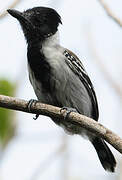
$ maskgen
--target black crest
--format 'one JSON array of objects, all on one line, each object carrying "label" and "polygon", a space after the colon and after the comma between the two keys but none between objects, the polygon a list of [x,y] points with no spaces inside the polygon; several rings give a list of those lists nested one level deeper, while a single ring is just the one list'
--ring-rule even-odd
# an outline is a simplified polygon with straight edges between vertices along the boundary
[{"label": "black crest", "polygon": [[18,11],[14,10],[8,10],[9,13],[14,17],[19,20],[20,23],[22,27],[24,33],[27,40],[28,42],[33,41],[38,39],[39,40],[43,40],[53,34],[58,30],[58,26],[60,22],[61,24],[61,18],[60,16],[54,9],[45,7],[35,7],[31,9],[29,9],[27,10],[22,13]]}]

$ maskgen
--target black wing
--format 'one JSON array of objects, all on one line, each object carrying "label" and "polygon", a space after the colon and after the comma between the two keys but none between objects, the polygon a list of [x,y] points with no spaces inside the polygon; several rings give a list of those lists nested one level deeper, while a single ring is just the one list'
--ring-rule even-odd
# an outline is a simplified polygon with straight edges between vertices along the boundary
[{"label": "black wing", "polygon": [[70,51],[69,50],[65,50],[64,53],[64,54],[66,58],[65,60],[67,64],[76,75],[77,73],[77,75],[82,82],[86,88],[91,99],[91,100],[93,107],[93,119],[95,119],[97,121],[99,117],[99,113],[97,100],[93,85],[92,84],[92,83],[83,65],[79,59],[78,60],[77,56]]}]

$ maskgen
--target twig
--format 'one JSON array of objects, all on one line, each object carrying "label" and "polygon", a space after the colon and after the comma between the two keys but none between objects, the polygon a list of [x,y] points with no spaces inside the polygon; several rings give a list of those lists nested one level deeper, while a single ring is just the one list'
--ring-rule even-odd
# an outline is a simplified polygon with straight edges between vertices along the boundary
[{"label": "twig", "polygon": [[[6,8],[6,9],[10,9],[15,7],[18,3],[20,0],[13,0],[15,1]],[[6,10],[5,10],[1,13],[0,14],[0,18],[2,18],[6,16],[8,14]]]},{"label": "twig", "polygon": [[70,157],[69,159],[70,155],[68,145],[68,136],[65,134],[64,133],[62,140],[62,142],[64,147],[63,151],[64,149],[64,153],[62,159],[62,163],[60,172],[61,174],[61,179],[66,180],[70,179],[69,178],[69,167],[71,162],[70,161]]},{"label": "twig", "polygon": [[[85,30],[86,36],[88,40],[88,45],[91,52],[94,58],[93,58],[95,62],[96,64],[97,62],[98,67],[101,71],[110,85],[114,90],[118,96],[121,101],[122,97],[122,89],[112,77],[112,76],[107,69],[103,63],[101,58],[97,51],[97,49],[96,49],[92,35],[90,31]],[[87,29],[89,29],[88,27]]]},{"label": "twig", "polygon": [[121,27],[122,27],[122,21],[117,18],[108,7],[104,1],[105,0],[99,0],[99,2],[105,10],[109,17],[111,17],[114,21],[115,22]]},{"label": "twig", "polygon": [[48,170],[48,169],[54,162],[59,156],[63,151],[64,153],[64,144],[61,144],[61,145],[56,151],[52,153],[42,162],[41,162],[39,166],[36,170],[32,175],[30,179],[31,180],[37,180],[39,176],[43,174],[44,172]]},{"label": "twig", "polygon": [[[117,135],[110,130],[105,127],[99,123],[92,119],[80,114],[72,112],[67,119],[64,120],[65,114],[65,109],[61,114],[60,110],[62,109],[51,105],[43,104],[39,102],[35,103],[33,103],[31,107],[31,113],[44,115],[58,120],[56,121],[62,120],[62,123],[71,124],[82,127],[93,133],[94,133],[98,136],[104,139],[110,144],[117,150],[121,153],[122,153],[122,139]],[[0,107],[2,107],[10,109],[17,110],[30,113],[29,112],[28,105],[28,101],[27,101],[20,99],[7,96],[0,95]]]}]

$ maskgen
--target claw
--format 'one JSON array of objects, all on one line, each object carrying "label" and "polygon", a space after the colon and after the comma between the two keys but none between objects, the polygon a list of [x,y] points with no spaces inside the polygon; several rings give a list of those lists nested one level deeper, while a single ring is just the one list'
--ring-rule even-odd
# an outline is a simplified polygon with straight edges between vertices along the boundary
[{"label": "claw", "polygon": [[31,108],[33,103],[37,102],[37,100],[31,99],[30,99],[28,103],[27,107],[29,111],[30,112],[31,112]]},{"label": "claw", "polygon": [[[31,112],[31,110],[32,104],[38,102],[37,100],[32,99],[30,100],[29,100],[27,108],[28,108],[29,112]],[[34,118],[33,116],[33,119],[36,120],[39,116],[37,113]]]},{"label": "claw", "polygon": [[64,117],[64,121],[67,117],[68,119],[69,114],[72,112],[77,112],[77,110],[75,108],[65,107],[65,106],[60,109],[60,114],[62,110],[66,110],[65,116]]},{"label": "claw", "polygon": [[32,118],[35,120],[37,120],[39,116],[39,114],[36,114],[35,117]]}]

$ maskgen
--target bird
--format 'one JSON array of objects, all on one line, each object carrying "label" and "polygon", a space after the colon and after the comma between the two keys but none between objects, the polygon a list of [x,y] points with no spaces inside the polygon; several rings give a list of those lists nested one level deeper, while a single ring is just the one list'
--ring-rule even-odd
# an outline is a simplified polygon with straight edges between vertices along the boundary
[{"label": "bird", "polygon": [[[27,43],[27,62],[28,66],[29,78],[37,98],[40,102],[52,105],[63,108],[64,107],[70,112],[73,108],[79,113],[86,116],[98,121],[99,116],[99,112],[97,99],[95,91],[92,83],[81,61],[72,51],[65,48],[60,45],[59,36],[59,25],[62,24],[61,16],[59,14],[56,10],[49,7],[34,7],[21,12],[14,9],[7,9],[8,13],[19,21]],[[86,138],[91,142],[95,149],[97,153],[99,159],[104,169],[110,172],[114,172],[116,165],[116,161],[111,151],[103,139],[79,126],[66,121],[58,120],[54,118],[52,120],[58,125],[64,128],[65,131],[71,134],[78,134]]]}]

